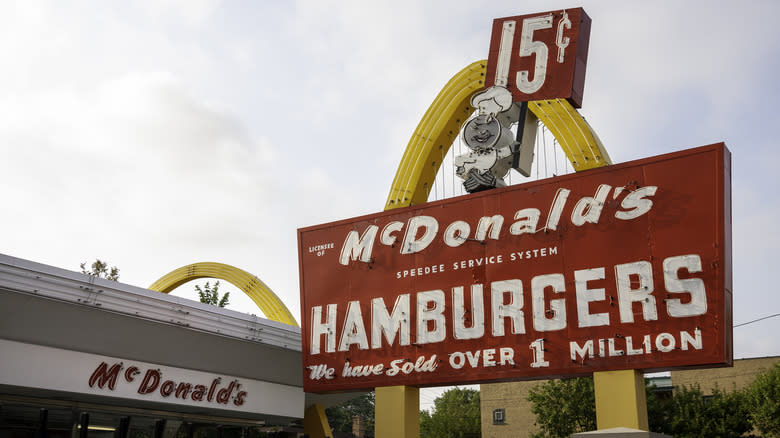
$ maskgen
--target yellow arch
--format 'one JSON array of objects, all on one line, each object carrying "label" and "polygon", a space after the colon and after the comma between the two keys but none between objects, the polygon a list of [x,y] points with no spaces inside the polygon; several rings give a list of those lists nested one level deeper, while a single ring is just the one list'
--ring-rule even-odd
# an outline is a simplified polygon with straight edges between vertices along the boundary
[{"label": "yellow arch", "polygon": [[213,262],[200,262],[178,268],[163,276],[152,284],[148,289],[164,293],[168,293],[185,283],[189,281],[201,278],[214,278],[227,281],[239,288],[254,301],[267,318],[271,320],[291,325],[298,327],[297,322],[290,311],[273,291],[257,277],[241,269],[225,264]]},{"label": "yellow arch", "polygon": [[[483,60],[471,64],[456,74],[443,88],[426,112],[412,135],[398,168],[385,205],[385,210],[427,202],[429,192],[442,161],[459,132],[460,126],[475,109],[469,104],[472,95],[483,88],[487,61]],[[561,146],[575,171],[579,171],[611,164],[611,160],[602,144],[590,126],[566,99],[553,99],[529,102],[529,108],[551,132]]]},{"label": "yellow arch", "polygon": [[456,74],[440,92],[426,112],[412,135],[397,171],[385,206],[385,210],[427,202],[428,194],[443,159],[457,135],[462,122],[466,120],[474,109],[470,104],[470,99],[475,92],[484,88],[486,61],[478,61],[468,66]]}]

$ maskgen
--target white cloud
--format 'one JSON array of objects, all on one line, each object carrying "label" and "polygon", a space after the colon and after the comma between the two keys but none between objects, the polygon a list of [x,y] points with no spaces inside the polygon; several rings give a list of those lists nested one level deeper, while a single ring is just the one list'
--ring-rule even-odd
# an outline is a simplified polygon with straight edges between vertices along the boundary
[{"label": "white cloud", "polygon": [[139,6],[150,18],[159,19],[168,16],[180,19],[191,25],[201,25],[208,20],[220,4],[220,0],[136,0],[135,4]]},{"label": "white cloud", "polygon": [[[60,235],[65,232],[85,246],[102,247],[100,253],[113,252],[124,246],[139,249],[160,244],[179,247],[232,245],[254,236],[255,223],[262,214],[252,205],[270,198],[263,193],[273,191],[273,152],[269,140],[252,138],[238,119],[188,94],[170,73],[134,73],[99,84],[93,92],[54,91],[16,96],[14,101],[0,107],[0,114],[13,114],[11,123],[0,129],[5,157],[0,166],[5,177],[0,185],[9,202],[4,210],[36,200],[25,210],[30,231],[52,242],[62,242]],[[15,236],[19,242],[6,242],[12,246],[24,246],[29,236],[24,233]],[[51,220],[56,217],[59,226],[51,228]],[[24,146],[15,149],[13,143]],[[72,247],[66,244],[61,251]]]}]

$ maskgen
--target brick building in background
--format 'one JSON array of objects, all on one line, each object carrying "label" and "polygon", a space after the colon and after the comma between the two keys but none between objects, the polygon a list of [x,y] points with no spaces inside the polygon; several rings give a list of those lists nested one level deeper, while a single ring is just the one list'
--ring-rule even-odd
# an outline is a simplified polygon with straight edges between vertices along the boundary
[{"label": "brick building in background", "polygon": [[[503,383],[482,384],[480,389],[482,438],[523,438],[540,429],[534,424],[535,417],[531,410],[531,403],[526,399],[530,390],[544,381],[519,381]],[[780,356],[740,359],[734,360],[734,366],[729,368],[702,369],[671,372],[671,378],[654,378],[657,389],[670,391],[673,386],[691,386],[697,383],[705,395],[710,395],[714,387],[729,391],[742,389],[749,385],[758,373],[769,369],[776,363],[780,362]]]}]

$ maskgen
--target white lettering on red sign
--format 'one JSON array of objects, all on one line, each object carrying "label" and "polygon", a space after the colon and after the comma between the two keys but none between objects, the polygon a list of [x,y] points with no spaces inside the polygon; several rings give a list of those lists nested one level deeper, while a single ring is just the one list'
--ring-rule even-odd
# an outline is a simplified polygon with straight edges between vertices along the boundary
[{"label": "white lettering on red sign", "polygon": [[[449,295],[440,289],[417,292],[414,296],[416,306],[410,306],[411,294],[399,294],[391,314],[387,309],[382,298],[371,299],[371,318],[367,321],[360,310],[360,301],[350,301],[347,306],[346,319],[340,334],[336,333],[337,303],[324,305],[327,315],[323,320],[323,306],[312,306],[309,354],[316,355],[321,353],[322,337],[325,337],[325,352],[332,353],[336,351],[336,340],[338,335],[338,351],[349,351],[350,345],[357,345],[360,350],[383,348],[383,338],[388,346],[409,344],[412,321],[416,323],[416,344],[422,345],[443,342],[449,335],[457,340],[482,338],[485,333],[485,310],[482,299],[483,284],[471,284],[470,289],[471,312],[468,319],[465,314],[465,287],[461,285],[452,286]],[[653,282],[651,262],[642,260],[614,266],[620,323],[634,323],[636,318],[632,311],[633,303],[641,303],[643,321],[657,321],[659,307],[673,318],[684,318],[705,314],[707,309],[707,299],[703,281],[697,278],[679,278],[679,272],[683,270],[690,274],[702,273],[701,257],[695,253],[665,258],[662,262],[664,285],[668,298],[659,305],[652,295],[656,287]],[[590,314],[589,303],[606,300],[604,288],[590,289],[588,282],[605,278],[605,267],[598,267],[566,273],[553,273],[534,276],[530,282],[531,301],[530,305],[531,325],[535,332],[557,331],[566,329],[570,321],[566,313],[566,290],[567,278],[573,279],[577,313],[577,327],[609,326],[612,322],[607,313]],[[510,320],[513,334],[524,333],[528,330],[523,300],[523,283],[521,279],[507,279],[490,282],[491,332],[495,336],[504,336],[504,319]],[[454,321],[447,321],[445,311],[448,295],[453,311]],[[545,290],[551,290],[556,298],[545,299]],[[632,278],[639,278],[638,284],[633,288]],[[411,316],[410,309],[416,309],[416,319]],[[507,292],[511,298],[506,302]]]},{"label": "white lettering on red sign", "polygon": [[[370,262],[375,247],[377,234],[381,235],[378,244],[390,247],[394,246],[405,227],[399,251],[401,255],[414,254],[425,250],[439,234],[440,226],[436,218],[424,215],[411,217],[407,222],[393,221],[384,226],[380,233],[378,225],[371,224],[360,234],[355,230],[349,231],[342,246],[339,259],[340,264],[346,266],[352,261]],[[509,227],[509,234],[515,236],[540,232],[557,230],[565,206],[571,191],[565,188],[559,188],[553,199],[543,226],[539,226],[541,211],[535,208],[525,208],[518,210],[514,215],[515,221]],[[445,227],[442,237],[444,243],[451,247],[457,247],[469,239],[484,241],[488,239],[497,240],[501,238],[505,220],[504,216],[500,214],[479,218],[473,237],[471,237],[471,226],[465,221],[457,220]],[[575,204],[569,220],[575,227],[581,227],[587,224],[598,224],[601,218],[604,204],[611,192],[615,199],[623,192],[624,188],[601,184],[593,197],[582,197]],[[615,218],[626,221],[635,219],[652,210],[653,203],[651,199],[657,192],[657,186],[645,186],[632,191],[620,202],[620,209],[613,214]],[[414,273],[408,271],[402,276],[421,275],[422,271]],[[434,273],[437,266],[430,266],[425,274]]]}]

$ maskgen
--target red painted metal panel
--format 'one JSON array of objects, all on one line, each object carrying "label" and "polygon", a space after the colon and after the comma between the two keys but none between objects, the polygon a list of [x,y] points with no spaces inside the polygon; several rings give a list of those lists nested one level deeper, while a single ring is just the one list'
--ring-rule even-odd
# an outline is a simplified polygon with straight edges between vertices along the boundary
[{"label": "red painted metal panel", "polygon": [[[566,98],[577,108],[581,107],[582,102],[590,33],[591,20],[582,8],[570,9],[494,19],[486,75],[486,86],[488,87],[501,82],[497,78],[497,70],[500,76],[505,76],[501,66],[502,35],[506,33],[506,25],[514,37],[503,42],[503,49],[510,53],[506,86],[512,93],[516,101],[527,101],[560,98]],[[525,79],[518,78],[521,73],[527,75]],[[528,38],[523,41],[524,28]],[[525,87],[518,84],[524,81],[528,82]]]},{"label": "red painted metal panel", "polygon": [[[731,267],[730,154],[722,143],[607,167],[302,229],[298,232],[301,287],[304,389],[308,392],[349,390],[389,385],[438,385],[590,374],[595,371],[624,369],[667,370],[685,367],[722,366],[731,364]],[[491,217],[495,228],[477,229]]]}]

